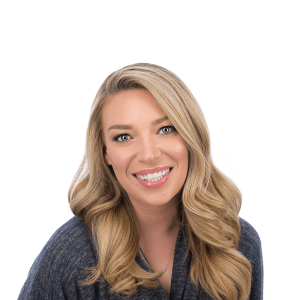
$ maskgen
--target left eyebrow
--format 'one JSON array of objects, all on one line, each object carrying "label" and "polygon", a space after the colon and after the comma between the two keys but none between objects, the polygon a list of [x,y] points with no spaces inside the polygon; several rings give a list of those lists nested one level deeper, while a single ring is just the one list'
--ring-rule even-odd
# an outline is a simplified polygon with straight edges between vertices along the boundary
[{"label": "left eyebrow", "polygon": [[151,123],[153,126],[161,123],[166,120],[168,120],[168,116],[165,116],[152,122]]},{"label": "left eyebrow", "polygon": [[[112,129],[132,129],[132,126],[128,125],[114,125],[110,127],[109,127],[108,131]],[[163,117],[151,122],[151,124],[152,126],[157,125],[163,122],[163,121],[168,120],[168,116],[165,116]]]}]

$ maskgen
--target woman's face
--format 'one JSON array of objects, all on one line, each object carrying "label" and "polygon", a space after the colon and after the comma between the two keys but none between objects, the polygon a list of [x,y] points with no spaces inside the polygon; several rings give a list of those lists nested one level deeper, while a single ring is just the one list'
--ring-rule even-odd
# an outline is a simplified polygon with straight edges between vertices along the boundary
[{"label": "woman's face", "polygon": [[142,89],[128,91],[122,92],[108,99],[105,104],[102,110],[102,120],[106,150],[105,158],[107,163],[111,165],[118,180],[128,195],[134,207],[143,207],[151,205],[162,205],[167,203],[177,195],[184,183],[187,175],[188,167],[188,149],[186,144],[182,137],[175,129],[150,92]]}]

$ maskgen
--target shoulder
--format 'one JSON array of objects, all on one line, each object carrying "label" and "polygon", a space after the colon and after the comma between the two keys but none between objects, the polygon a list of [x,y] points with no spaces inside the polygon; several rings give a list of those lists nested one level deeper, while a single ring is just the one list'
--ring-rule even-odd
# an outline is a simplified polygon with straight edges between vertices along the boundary
[{"label": "shoulder", "polygon": [[91,233],[84,221],[75,216],[68,221],[58,229],[55,232],[49,240],[38,257],[44,264],[51,263],[52,268],[61,267],[66,267],[71,264],[73,266],[83,262],[87,259],[92,257],[94,253],[93,248],[91,237]]},{"label": "shoulder", "polygon": [[79,279],[83,280],[88,276],[84,268],[93,266],[96,262],[96,253],[93,247],[90,231],[83,220],[73,217],[58,229],[52,236],[42,250],[34,262],[29,272],[28,277],[22,289],[19,299],[39,299],[39,295],[45,295],[59,299],[62,294],[68,293],[68,288],[75,284]]},{"label": "shoulder", "polygon": [[48,253],[55,254],[55,255],[62,252],[65,254],[74,252],[78,253],[78,251],[82,253],[82,249],[90,248],[92,244],[91,237],[91,233],[85,222],[78,217],[74,216],[68,221],[54,232],[54,233],[45,246],[44,250]]},{"label": "shoulder", "polygon": [[252,225],[243,219],[239,217],[240,227],[241,225],[241,230],[238,250],[244,254],[249,260],[249,261],[260,255],[261,251],[261,241],[259,235]]},{"label": "shoulder", "polygon": [[259,300],[263,299],[263,278],[264,274],[263,265],[263,260],[261,242],[260,238],[257,232],[252,225],[240,217],[239,220],[241,226],[241,230],[238,250],[248,259],[251,265],[252,270],[250,300]]}]

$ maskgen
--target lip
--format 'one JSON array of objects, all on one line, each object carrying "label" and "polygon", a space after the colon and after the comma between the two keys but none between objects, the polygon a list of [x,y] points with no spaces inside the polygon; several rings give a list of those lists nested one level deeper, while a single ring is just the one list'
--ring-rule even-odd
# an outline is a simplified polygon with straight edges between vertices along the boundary
[{"label": "lip", "polygon": [[155,182],[148,182],[138,178],[139,177],[135,177],[138,182],[145,187],[150,188],[155,188],[160,186],[164,184],[168,179],[172,171],[172,170],[168,172],[164,177],[159,180]]},{"label": "lip", "polygon": [[151,169],[146,169],[135,172],[132,174],[143,175],[150,174],[165,170],[172,167],[168,166],[164,166],[162,167],[158,167]]}]

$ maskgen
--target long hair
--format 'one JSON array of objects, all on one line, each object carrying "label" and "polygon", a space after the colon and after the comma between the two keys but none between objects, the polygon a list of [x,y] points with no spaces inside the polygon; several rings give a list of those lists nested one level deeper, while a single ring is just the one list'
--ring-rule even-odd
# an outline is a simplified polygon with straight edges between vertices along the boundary
[{"label": "long hair", "polygon": [[102,107],[108,98],[121,92],[134,89],[145,89],[150,92],[187,144],[189,152],[189,165],[187,177],[182,190],[181,205],[181,221],[188,234],[188,246],[187,253],[191,253],[190,279],[198,291],[201,287],[214,299],[244,300],[249,296],[251,284],[251,266],[248,260],[237,250],[240,233],[240,226],[238,216],[241,205],[241,193],[234,183],[215,167],[211,157],[209,133],[203,114],[196,100],[183,82],[174,74],[168,70],[153,64],[140,63],[127,66],[111,74],[102,84],[93,103],[86,138],[86,153],[69,189],[69,201],[72,212],[85,221],[92,232],[93,240],[98,256],[97,265],[88,269],[89,276],[84,284],[89,285],[95,283],[102,275],[111,288],[110,292],[128,296],[136,293],[139,285],[152,288],[157,287],[159,278],[164,272],[149,273],[141,268],[135,260],[136,254],[140,254],[138,225],[133,207],[125,191],[118,181],[111,166],[108,166],[105,160],[105,147],[102,129]]}]

